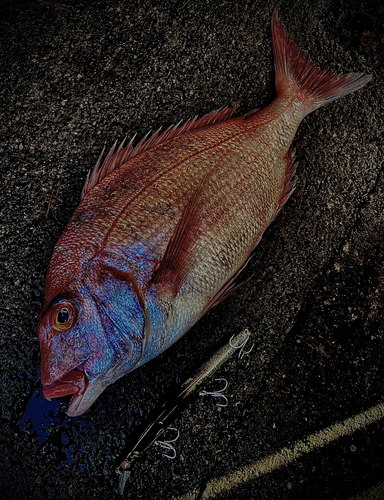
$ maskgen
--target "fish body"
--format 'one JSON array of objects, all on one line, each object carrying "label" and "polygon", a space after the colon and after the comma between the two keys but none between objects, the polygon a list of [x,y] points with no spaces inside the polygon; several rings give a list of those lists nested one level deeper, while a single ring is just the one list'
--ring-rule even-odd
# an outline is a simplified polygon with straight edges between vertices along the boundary
[{"label": "fish body", "polygon": [[272,20],[277,96],[265,109],[232,119],[234,108],[212,113],[195,122],[154,135],[151,139],[110,152],[101,169],[98,162],[84,189],[81,202],[56,245],[47,275],[44,301],[38,327],[42,359],[41,376],[46,398],[74,394],[68,412],[71,417],[83,413],[109,384],[163,352],[189,329],[212,307],[227,297],[233,289],[233,282],[270,224],[293,191],[295,166],[290,146],[299,125],[306,115],[324,104],[359,89],[369,81],[371,77],[353,73],[342,76],[316,69],[286,34],[275,12]]}]

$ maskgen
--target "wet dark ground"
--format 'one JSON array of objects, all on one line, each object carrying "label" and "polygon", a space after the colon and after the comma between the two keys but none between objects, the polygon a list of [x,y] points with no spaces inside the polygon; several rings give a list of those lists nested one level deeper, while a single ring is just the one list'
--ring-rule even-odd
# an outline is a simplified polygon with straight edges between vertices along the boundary
[{"label": "wet dark ground", "polygon": [[[293,37],[320,67],[334,70],[371,72],[375,78],[366,88],[307,117],[299,129],[294,144],[299,162],[297,190],[268,231],[243,275],[254,278],[227,301],[210,312],[183,339],[157,359],[108,388],[89,411],[77,418],[65,418],[66,401],[44,402],[40,389],[36,324],[43,292],[45,274],[54,245],[78,203],[86,172],[93,166],[102,147],[126,136],[139,135],[241,100],[241,114],[269,103],[274,95],[270,20],[276,1],[189,1],[157,2],[65,0],[66,5],[5,0],[0,2],[1,77],[0,124],[1,181],[0,202],[1,386],[0,499],[118,499],[117,479],[112,470],[114,457],[141,429],[153,408],[233,334],[247,325],[255,337],[255,350],[244,360],[232,359],[219,373],[227,378],[229,407],[218,409],[210,398],[197,399],[175,423],[181,433],[176,460],[168,461],[155,446],[132,472],[125,498],[212,498],[212,484],[219,485],[216,498],[293,499],[384,499],[383,357],[384,232],[383,118],[384,4],[380,2],[292,0],[278,2],[282,20]],[[277,453],[302,441],[313,443],[312,451],[277,467]],[[335,426],[373,407],[375,416],[367,426]],[[273,466],[264,470],[256,464],[270,455]],[[53,189],[52,205],[46,219],[49,198]]]}]

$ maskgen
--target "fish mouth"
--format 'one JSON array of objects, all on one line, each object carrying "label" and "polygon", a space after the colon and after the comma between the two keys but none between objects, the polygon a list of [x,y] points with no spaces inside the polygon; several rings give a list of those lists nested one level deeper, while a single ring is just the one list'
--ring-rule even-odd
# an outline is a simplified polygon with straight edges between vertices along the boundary
[{"label": "fish mouth", "polygon": [[74,369],[69,372],[59,379],[48,385],[44,385],[43,390],[43,394],[45,398],[49,400],[53,398],[61,397],[72,394],[77,395],[83,395],[85,392],[88,384],[88,380],[85,374],[81,371],[77,369]]},{"label": "fish mouth", "polygon": [[78,416],[84,413],[92,404],[103,391],[107,385],[96,379],[91,381],[84,372],[81,365],[70,371],[62,377],[50,384],[43,385],[43,394],[46,399],[57,398],[73,394],[66,414],[71,417]]},{"label": "fish mouth", "polygon": [[70,416],[75,416],[79,414],[78,409],[90,384],[88,378],[82,370],[81,372],[81,366],[70,371],[58,380],[48,385],[43,385],[43,394],[45,398],[49,400],[52,398],[58,398],[73,394],[67,413]]}]

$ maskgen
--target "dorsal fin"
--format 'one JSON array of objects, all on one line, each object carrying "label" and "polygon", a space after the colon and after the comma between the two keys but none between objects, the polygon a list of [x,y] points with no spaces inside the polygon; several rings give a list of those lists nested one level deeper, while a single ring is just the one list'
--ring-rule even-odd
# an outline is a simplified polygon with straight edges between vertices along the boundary
[{"label": "dorsal fin", "polygon": [[236,103],[234,106],[213,111],[205,115],[199,119],[196,118],[187,120],[183,125],[179,127],[180,123],[171,126],[166,130],[160,134],[161,127],[148,139],[149,132],[136,146],[133,146],[134,136],[127,146],[123,147],[125,138],[115,152],[117,140],[110,150],[101,167],[100,166],[105,150],[102,151],[92,172],[89,172],[81,195],[82,200],[88,192],[108,175],[133,158],[150,149],[160,144],[168,141],[184,133],[194,131],[209,125],[216,124],[224,121],[230,119],[240,103]]}]

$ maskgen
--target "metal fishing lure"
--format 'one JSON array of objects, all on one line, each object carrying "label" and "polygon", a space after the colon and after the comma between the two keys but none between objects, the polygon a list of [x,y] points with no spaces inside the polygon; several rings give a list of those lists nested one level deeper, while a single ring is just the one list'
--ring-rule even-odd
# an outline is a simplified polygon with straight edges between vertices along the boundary
[{"label": "metal fishing lure", "polygon": [[[151,422],[135,443],[134,445],[123,451],[117,462],[118,466],[115,471],[120,475],[119,486],[120,493],[123,493],[126,482],[129,478],[131,465],[140,455],[150,448],[153,444],[157,442],[167,449],[174,451],[174,456],[166,455],[169,458],[174,458],[176,453],[171,443],[177,440],[178,434],[174,440],[159,442],[159,439],[164,433],[168,427],[181,413],[190,402],[197,391],[207,379],[223,365],[235,352],[239,352],[239,357],[250,352],[252,348],[245,352],[244,348],[250,337],[250,332],[246,329],[234,336],[207,361],[200,368],[195,374],[184,382],[175,396],[170,397],[156,412]],[[224,389],[211,393],[202,390],[201,395],[210,394],[219,397],[225,397],[222,393],[227,385],[226,383]],[[219,404],[219,406],[226,406],[226,404]]]}]

